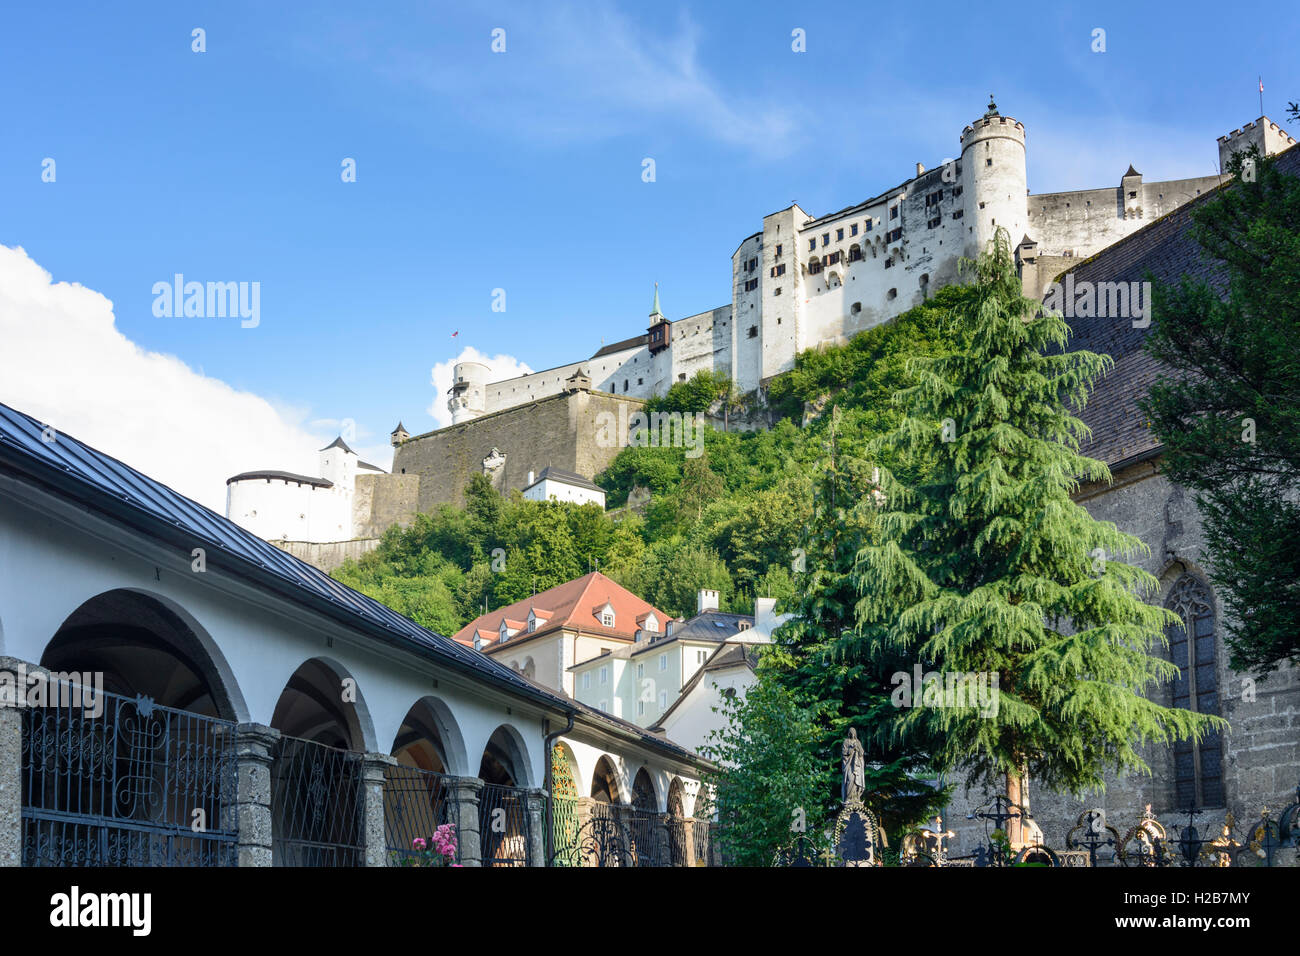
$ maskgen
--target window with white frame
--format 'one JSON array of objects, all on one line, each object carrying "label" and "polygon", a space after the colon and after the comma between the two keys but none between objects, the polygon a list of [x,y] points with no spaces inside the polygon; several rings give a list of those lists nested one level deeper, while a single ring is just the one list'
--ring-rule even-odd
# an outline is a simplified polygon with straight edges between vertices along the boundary
[{"label": "window with white frame", "polygon": [[590,672],[585,672],[582,676],[582,689],[590,689],[590,680],[591,676]]},{"label": "window with white frame", "polygon": [[638,679],[642,678],[644,675],[644,662],[638,662],[636,674]]},{"label": "window with white frame", "polygon": [[600,684],[604,685],[604,684],[608,683],[608,665],[600,667],[599,678]]},{"label": "window with white frame", "polygon": [[659,697],[659,706],[661,710],[666,709],[667,705],[667,691],[661,691]]},{"label": "window with white frame", "polygon": [[659,669],[661,672],[667,670],[667,653],[662,653],[659,657]]},{"label": "window with white frame", "polygon": [[638,716],[643,716],[645,712],[645,700],[638,700],[637,706],[637,710]]}]

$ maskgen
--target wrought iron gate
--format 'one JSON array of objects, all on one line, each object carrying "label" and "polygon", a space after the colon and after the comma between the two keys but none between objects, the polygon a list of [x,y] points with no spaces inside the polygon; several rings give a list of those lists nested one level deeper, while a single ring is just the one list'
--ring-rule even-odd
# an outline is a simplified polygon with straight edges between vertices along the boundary
[{"label": "wrought iron gate", "polygon": [[383,793],[385,814],[385,833],[390,862],[397,863],[406,858],[414,858],[419,855],[413,850],[413,841],[417,838],[430,839],[437,827],[449,822],[449,810],[445,775],[412,767],[399,765],[386,767]]},{"label": "wrought iron gate", "polygon": [[94,716],[81,706],[79,693],[67,695],[73,704],[25,709],[22,715],[22,857],[24,866],[231,866],[236,864],[236,756],[233,723],[161,706],[143,695],[133,699],[104,692],[99,695],[103,711]]},{"label": "wrought iron gate", "polygon": [[348,867],[365,865],[362,789],[362,754],[283,735],[275,745],[271,776],[271,790],[273,866]]},{"label": "wrought iron gate", "polygon": [[523,867],[528,865],[528,848],[532,835],[532,827],[527,810],[525,790],[497,784],[484,784],[479,795],[479,807],[481,866]]}]

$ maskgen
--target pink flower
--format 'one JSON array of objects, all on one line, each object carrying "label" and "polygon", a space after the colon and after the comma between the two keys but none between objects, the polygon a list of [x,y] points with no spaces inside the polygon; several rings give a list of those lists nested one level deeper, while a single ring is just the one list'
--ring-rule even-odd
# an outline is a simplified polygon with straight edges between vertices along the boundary
[{"label": "pink flower", "polygon": [[426,849],[427,843],[425,839],[420,837],[418,837],[413,840],[413,848],[418,851],[422,851]]}]

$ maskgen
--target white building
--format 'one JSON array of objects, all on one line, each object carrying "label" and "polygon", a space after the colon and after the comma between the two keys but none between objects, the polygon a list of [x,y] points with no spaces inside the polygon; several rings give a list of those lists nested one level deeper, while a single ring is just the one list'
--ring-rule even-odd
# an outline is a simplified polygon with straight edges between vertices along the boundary
[{"label": "white building", "polygon": [[[958,260],[982,250],[998,228],[1006,228],[1013,244],[1034,258],[1038,267],[1025,277],[1028,294],[1063,259],[1053,274],[1117,241],[1219,184],[1218,174],[1167,182],[1146,182],[1132,166],[1111,186],[1079,191],[1036,194],[1027,192],[1026,126],[990,104],[988,110],[961,131],[959,156],[928,170],[917,162],[914,176],[865,200],[819,218],[795,204],[763,217],[761,229],[742,241],[731,256],[730,303],[673,321],[660,311],[658,288],[645,332],[603,347],[588,357],[547,370],[498,381],[480,362],[457,365],[449,404],[455,423],[560,393],[571,376],[585,369],[595,390],[646,399],[705,370],[727,374],[742,392],[753,391],[792,367],[797,353],[824,344],[842,342],[923,302],[932,291],[958,281]],[[1218,140],[1221,158],[1250,143],[1272,154],[1296,142],[1275,123],[1264,117]]]},{"label": "white building", "polygon": [[[609,649],[570,666],[573,694],[576,700],[646,728],[669,730],[662,720],[679,708],[684,691],[698,683],[698,677],[726,647],[742,648],[741,661],[756,655],[756,646],[771,643],[771,632],[789,617],[773,615],[774,599],[765,598],[757,600],[754,616],[719,611],[717,590],[701,589],[697,596],[697,615],[688,621],[669,621],[663,634],[646,633],[633,644]],[[687,731],[699,742],[703,741],[694,723],[701,724],[706,732],[721,726],[721,715],[698,713],[692,704],[672,722]],[[693,715],[689,727],[679,722],[686,713]],[[687,746],[670,732],[666,735],[676,743]]]},{"label": "white building", "polygon": [[552,500],[577,504],[595,503],[604,509],[606,498],[605,491],[593,482],[573,472],[548,466],[538,475],[529,473],[527,486],[522,490],[522,495],[526,500],[541,501]]},{"label": "white building", "polygon": [[305,476],[279,471],[256,471],[239,474],[228,479],[226,516],[265,540],[310,542],[315,543],[347,541],[355,536],[354,507],[357,474],[386,474],[381,468],[360,460],[356,453],[340,437],[319,451],[319,476]]}]

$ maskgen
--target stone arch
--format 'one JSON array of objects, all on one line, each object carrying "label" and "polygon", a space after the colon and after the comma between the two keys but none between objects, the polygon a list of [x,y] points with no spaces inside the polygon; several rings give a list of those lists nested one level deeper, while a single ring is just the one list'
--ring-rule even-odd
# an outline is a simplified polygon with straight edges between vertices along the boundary
[{"label": "stone arch", "polygon": [[527,745],[523,737],[513,725],[506,723],[497,727],[487,741],[478,770],[478,777],[488,783],[524,788],[537,786],[532,777],[532,768]]},{"label": "stone arch", "polygon": [[590,787],[590,796],[598,802],[614,804],[624,803],[624,788],[615,761],[608,754],[602,754],[593,771]]},{"label": "stone arch", "polygon": [[680,819],[686,817],[686,800],[685,789],[680,776],[674,775],[669,785],[666,806],[667,813],[672,817]]},{"label": "stone arch", "polygon": [[299,665],[285,683],[273,711],[272,726],[283,734],[347,750],[372,752],[378,750],[372,720],[359,686],[355,679],[341,663],[327,657],[313,657]]},{"label": "stone arch", "polygon": [[415,702],[405,716],[395,736],[390,752],[401,764],[455,776],[465,776],[470,774],[464,738],[453,713],[445,702],[435,696],[426,696]]},{"label": "stone arch", "polygon": [[653,776],[644,765],[638,769],[634,778],[631,791],[631,803],[635,808],[647,810],[659,810],[661,801]]},{"label": "stone arch", "polygon": [[105,691],[128,697],[145,695],[161,706],[234,721],[248,720],[248,709],[227,660],[206,629],[180,605],[164,595],[142,589],[121,588],[104,591],[82,602],[61,624],[43,650],[39,664],[54,672],[71,671],[102,673]]}]

